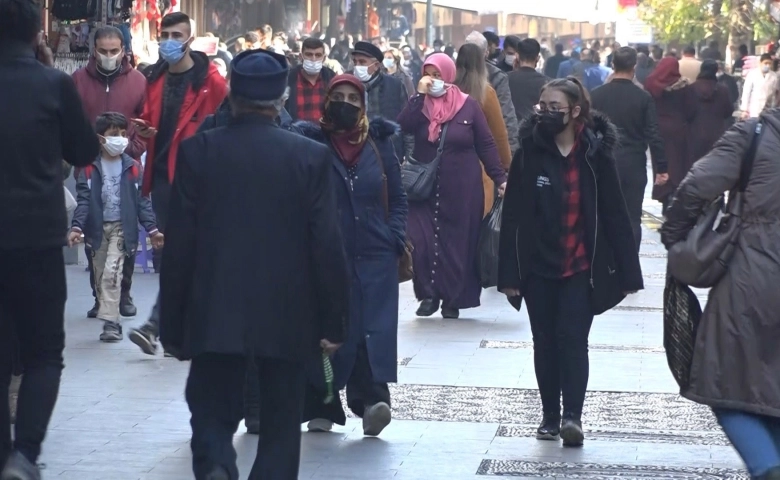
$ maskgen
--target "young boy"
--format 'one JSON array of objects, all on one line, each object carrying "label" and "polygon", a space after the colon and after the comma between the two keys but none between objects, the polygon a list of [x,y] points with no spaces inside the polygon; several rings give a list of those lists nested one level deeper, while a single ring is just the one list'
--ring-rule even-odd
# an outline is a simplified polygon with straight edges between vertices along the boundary
[{"label": "young boy", "polygon": [[123,337],[119,311],[123,266],[128,254],[133,254],[138,246],[138,222],[148,232],[154,249],[163,245],[163,235],[158,231],[150,199],[141,194],[142,166],[123,152],[128,144],[127,132],[128,120],[123,114],[109,112],[99,116],[94,127],[102,145],[101,154],[93,164],[81,170],[77,178],[77,203],[68,240],[70,246],[83,240],[92,250],[95,282],[99,304],[98,319],[104,320],[103,331],[99,339],[104,342],[119,342]]}]

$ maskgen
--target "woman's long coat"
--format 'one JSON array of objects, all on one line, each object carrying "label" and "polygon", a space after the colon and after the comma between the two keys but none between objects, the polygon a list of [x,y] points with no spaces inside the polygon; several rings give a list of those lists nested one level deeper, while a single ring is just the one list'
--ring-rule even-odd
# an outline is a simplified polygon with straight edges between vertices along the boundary
[{"label": "woman's long coat", "polygon": [[[714,407],[730,408],[780,418],[780,349],[777,344],[780,337],[780,296],[777,289],[780,284],[780,168],[776,153],[780,148],[780,112],[776,108],[761,115],[764,130],[757,151],[750,180],[744,197],[743,224],[737,240],[737,247],[726,274],[711,291],[696,336],[689,386],[681,395],[691,400]],[[742,159],[748,148],[755,124],[755,120],[736,124],[718,141],[713,150],[697,162],[679,187],[662,230],[662,239],[667,248],[686,237],[704,208],[720,194],[735,187],[738,181]]]},{"label": "woman's long coat", "polygon": [[734,105],[731,100],[729,92],[726,86],[720,84],[715,80],[699,79],[690,87],[694,94],[696,109],[690,124],[689,150],[691,161],[694,162],[706,155],[720,138],[727,129],[728,121],[733,118]]},{"label": "woman's long coat", "polygon": [[[391,138],[398,130],[397,125],[381,118],[376,118],[370,121],[369,134],[374,141],[381,157],[381,164],[369,142],[365,143],[358,162],[352,175],[334,152],[332,162],[341,225],[349,271],[351,275],[349,332],[347,340],[332,358],[335,388],[343,388],[351,375],[359,343],[365,340],[375,383],[397,382],[397,335],[399,296],[398,273],[398,260],[404,250],[407,213],[406,195],[401,182],[400,167]],[[319,125],[311,123],[298,123],[293,125],[293,130],[321,143],[329,144]],[[386,178],[387,211],[384,203],[383,168]]]},{"label": "woman's long coat", "polygon": [[673,193],[687,173],[692,163],[688,146],[690,122],[693,118],[696,108],[694,94],[686,79],[682,79],[665,90],[660,98],[655,98],[659,129],[664,145],[664,151],[668,166],[669,181],[663,186],[655,186],[653,190],[653,199],[661,201]]}]

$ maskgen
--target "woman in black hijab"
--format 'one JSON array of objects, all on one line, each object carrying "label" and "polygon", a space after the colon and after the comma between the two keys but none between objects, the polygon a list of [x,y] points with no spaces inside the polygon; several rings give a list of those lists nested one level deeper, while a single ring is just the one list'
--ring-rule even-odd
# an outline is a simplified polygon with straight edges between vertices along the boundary
[{"label": "woman in black hijab", "polygon": [[718,66],[717,61],[708,59],[702,62],[700,73],[696,81],[691,87],[695,94],[695,116],[691,122],[689,131],[691,137],[688,141],[691,164],[706,155],[728,127],[728,120],[732,117],[734,109],[727,87],[719,83],[717,78]]}]

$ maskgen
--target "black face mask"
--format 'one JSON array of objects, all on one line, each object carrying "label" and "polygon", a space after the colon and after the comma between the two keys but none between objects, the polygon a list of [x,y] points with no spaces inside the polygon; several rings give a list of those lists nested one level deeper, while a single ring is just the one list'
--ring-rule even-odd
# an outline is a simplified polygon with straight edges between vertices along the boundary
[{"label": "black face mask", "polygon": [[328,105],[326,113],[329,119],[338,130],[350,130],[355,127],[360,118],[361,108],[346,102],[340,101],[331,101]]},{"label": "black face mask", "polygon": [[555,136],[560,133],[566,128],[567,124],[564,120],[566,113],[561,111],[556,112],[546,111],[547,112],[537,113],[538,128],[543,135]]}]

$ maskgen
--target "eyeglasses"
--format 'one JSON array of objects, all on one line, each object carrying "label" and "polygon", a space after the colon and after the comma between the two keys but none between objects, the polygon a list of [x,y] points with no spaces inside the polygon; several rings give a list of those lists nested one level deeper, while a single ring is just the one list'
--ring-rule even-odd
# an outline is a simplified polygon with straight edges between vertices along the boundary
[{"label": "eyeglasses", "polygon": [[572,107],[560,107],[556,105],[537,104],[533,107],[534,113],[546,113],[548,112],[553,113],[564,112],[570,109]]}]

